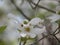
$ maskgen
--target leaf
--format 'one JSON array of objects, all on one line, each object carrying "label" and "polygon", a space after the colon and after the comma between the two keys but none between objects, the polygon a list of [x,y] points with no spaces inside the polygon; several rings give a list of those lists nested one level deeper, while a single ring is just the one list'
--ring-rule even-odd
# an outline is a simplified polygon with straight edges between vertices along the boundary
[{"label": "leaf", "polygon": [[1,26],[0,29],[0,33],[1,33],[5,30],[7,26]]},{"label": "leaf", "polygon": [[4,41],[0,40],[0,45],[5,45]]}]

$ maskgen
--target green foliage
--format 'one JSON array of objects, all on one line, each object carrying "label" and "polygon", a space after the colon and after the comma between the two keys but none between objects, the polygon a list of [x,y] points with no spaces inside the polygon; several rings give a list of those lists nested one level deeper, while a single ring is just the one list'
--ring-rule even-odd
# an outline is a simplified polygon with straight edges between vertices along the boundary
[{"label": "green foliage", "polygon": [[60,24],[60,20],[55,21],[59,24]]},{"label": "green foliage", "polygon": [[55,22],[58,23],[58,24],[60,28],[60,19]]},{"label": "green foliage", "polygon": [[40,13],[35,16],[38,17],[42,19],[45,19],[45,13]]},{"label": "green foliage", "polygon": [[0,8],[0,18],[2,18],[6,13]]},{"label": "green foliage", "polygon": [[49,3],[48,6],[53,9],[56,8],[56,4],[52,3]]},{"label": "green foliage", "polygon": [[32,14],[30,18],[32,19],[36,17],[35,16],[34,13],[32,17]]},{"label": "green foliage", "polygon": [[7,26],[1,26],[0,29],[0,33],[1,33],[5,30]]},{"label": "green foliage", "polygon": [[24,37],[22,37],[17,40],[23,41],[26,42],[24,41],[30,40],[35,41],[37,37],[37,36],[34,38],[32,38],[28,36]]},{"label": "green foliage", "polygon": [[5,45],[4,41],[0,40],[0,45]]},{"label": "green foliage", "polygon": [[12,9],[12,13],[16,15],[21,13],[18,12],[20,11],[17,11],[15,8],[13,11]]},{"label": "green foliage", "polygon": [[27,38],[26,37],[22,37],[21,40],[22,41],[27,41]]},{"label": "green foliage", "polygon": [[45,19],[47,17],[51,16],[53,14],[51,12],[47,11],[45,12],[44,12],[36,13],[38,14],[34,17],[40,17],[38,18]]},{"label": "green foliage", "polygon": [[60,15],[60,11],[58,11],[59,16]]}]

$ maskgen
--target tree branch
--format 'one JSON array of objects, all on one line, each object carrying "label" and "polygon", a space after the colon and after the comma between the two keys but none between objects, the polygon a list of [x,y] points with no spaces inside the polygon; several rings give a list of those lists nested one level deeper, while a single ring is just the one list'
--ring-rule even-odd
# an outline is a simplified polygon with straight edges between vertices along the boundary
[{"label": "tree branch", "polygon": [[[55,31],[53,33],[45,36],[40,39],[32,44],[30,45],[33,45],[37,42],[39,42],[45,38],[51,35],[55,35],[59,34],[60,32],[59,32],[55,34],[53,34]],[[58,40],[59,39],[55,36],[55,39],[56,37],[59,42],[60,44],[60,40]],[[58,29],[60,29],[59,27]]]},{"label": "tree branch", "polygon": [[35,10],[37,8],[39,3],[41,0],[38,0],[37,4],[35,6]]},{"label": "tree branch", "polygon": [[54,35],[53,35],[57,40],[60,44],[60,40]]},{"label": "tree branch", "polygon": [[56,13],[56,11],[52,10],[40,5],[35,4],[35,3],[31,1],[31,3],[35,5],[36,6],[37,5],[37,7],[45,9],[53,13]]},{"label": "tree branch", "polygon": [[11,0],[12,3],[16,8],[26,19],[30,20],[30,18],[25,15],[21,9],[17,7],[13,0]]},{"label": "tree branch", "polygon": [[38,0],[37,4],[36,4],[34,8],[31,3],[33,1],[28,0],[29,3],[33,10],[34,9],[35,9],[39,6],[37,6],[41,0]]}]

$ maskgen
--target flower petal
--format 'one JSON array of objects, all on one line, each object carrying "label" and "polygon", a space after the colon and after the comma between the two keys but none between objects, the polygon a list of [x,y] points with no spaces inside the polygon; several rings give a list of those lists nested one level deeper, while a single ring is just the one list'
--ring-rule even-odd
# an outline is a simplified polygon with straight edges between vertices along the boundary
[{"label": "flower petal", "polygon": [[26,34],[25,33],[21,33],[20,36],[22,37],[26,37]]},{"label": "flower petal", "polygon": [[30,31],[33,33],[38,35],[44,32],[46,32],[46,31],[45,27],[41,28],[34,28]]},{"label": "flower petal", "polygon": [[37,35],[33,33],[29,33],[30,38],[35,38],[36,36]]},{"label": "flower petal", "polygon": [[47,18],[52,20],[50,21],[53,22],[54,22],[60,19],[60,15],[57,15],[55,14]]},{"label": "flower petal", "polygon": [[28,23],[32,25],[36,25],[40,22],[42,22],[44,21],[37,17],[35,18],[34,18]]}]

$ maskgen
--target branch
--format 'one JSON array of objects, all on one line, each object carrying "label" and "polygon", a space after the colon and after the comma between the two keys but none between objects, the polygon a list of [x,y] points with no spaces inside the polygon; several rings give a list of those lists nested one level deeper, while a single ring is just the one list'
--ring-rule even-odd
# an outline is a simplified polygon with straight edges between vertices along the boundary
[{"label": "branch", "polygon": [[30,20],[30,18],[25,15],[21,9],[17,7],[13,0],[11,0],[12,3],[16,8],[26,19]]},{"label": "branch", "polygon": [[[36,44],[36,42],[39,42],[45,38],[51,35],[52,35],[56,35],[60,33],[60,32],[59,32],[55,34],[53,34],[55,31],[51,34],[47,35],[43,37],[37,41],[30,45],[32,45]],[[55,39],[56,37],[59,42],[60,44],[60,42],[57,37],[55,36],[53,37],[55,37]],[[59,27],[58,29],[60,29]]]},{"label": "branch", "polygon": [[29,3],[32,8],[32,9],[36,9],[37,7],[37,6],[41,0],[38,0],[37,4],[36,4],[34,8],[31,3],[32,1],[33,0],[28,0]]},{"label": "branch", "polygon": [[36,6],[37,5],[37,7],[45,9],[53,13],[56,13],[56,11],[52,10],[40,5],[35,4],[35,3],[31,1],[31,3],[35,5]]},{"label": "branch", "polygon": [[36,9],[37,8],[39,3],[41,0],[38,0],[38,1],[34,8]]},{"label": "branch", "polygon": [[60,44],[60,40],[54,35],[53,35],[57,40]]}]

